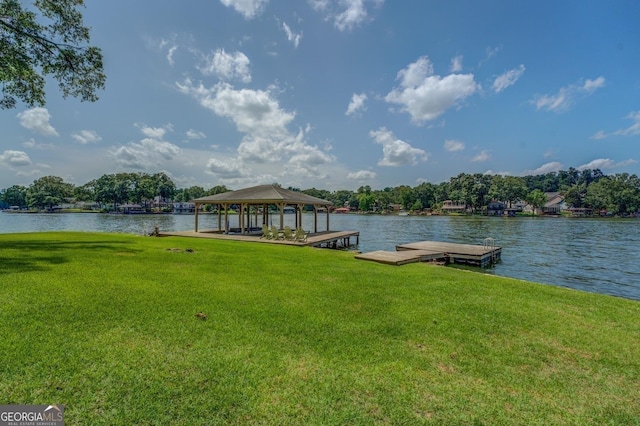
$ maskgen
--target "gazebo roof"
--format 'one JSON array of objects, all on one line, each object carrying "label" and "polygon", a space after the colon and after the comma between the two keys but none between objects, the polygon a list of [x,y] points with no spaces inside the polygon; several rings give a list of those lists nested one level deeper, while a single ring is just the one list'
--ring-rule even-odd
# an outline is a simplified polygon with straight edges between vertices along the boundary
[{"label": "gazebo roof", "polygon": [[275,185],[262,185],[234,191],[226,192],[210,196],[202,197],[191,201],[197,204],[239,204],[243,203],[248,204],[292,204],[315,205],[321,205],[328,206],[333,204],[332,202],[302,193],[285,189]]}]

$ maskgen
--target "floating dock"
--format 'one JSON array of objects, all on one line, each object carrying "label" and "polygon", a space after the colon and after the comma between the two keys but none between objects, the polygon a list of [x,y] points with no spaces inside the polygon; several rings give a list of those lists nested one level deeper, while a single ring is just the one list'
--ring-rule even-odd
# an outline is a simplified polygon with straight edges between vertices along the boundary
[{"label": "floating dock", "polygon": [[492,238],[486,238],[483,245],[462,244],[432,241],[425,241],[400,245],[396,246],[396,252],[386,251],[377,251],[355,255],[356,259],[375,261],[375,262],[392,265],[401,265],[418,262],[442,262],[448,264],[464,264],[481,267],[487,267],[501,260],[501,247],[496,247]]}]

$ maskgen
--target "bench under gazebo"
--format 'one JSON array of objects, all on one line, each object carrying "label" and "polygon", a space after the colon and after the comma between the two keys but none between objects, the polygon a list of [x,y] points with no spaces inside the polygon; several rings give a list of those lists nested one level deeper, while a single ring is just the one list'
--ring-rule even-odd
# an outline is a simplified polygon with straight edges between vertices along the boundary
[{"label": "bench under gazebo", "polygon": [[[211,204],[217,205],[218,217],[218,231],[229,233],[228,212],[232,205],[239,206],[239,227],[237,231],[241,234],[247,234],[254,230],[252,226],[251,215],[255,217],[254,223],[257,225],[260,221],[260,226],[256,226],[255,229],[262,229],[261,225],[269,224],[270,206],[276,206],[278,210],[280,230],[284,228],[284,221],[285,207],[293,207],[295,211],[296,228],[302,225],[302,211],[305,206],[312,206],[314,215],[314,233],[318,233],[318,211],[326,209],[326,232],[330,229],[329,217],[330,217],[328,209],[332,202],[315,197],[299,192],[288,190],[275,185],[262,185],[239,190],[221,193],[192,200],[195,205],[195,232],[199,232],[198,213],[202,205]],[[224,227],[223,224],[223,213],[224,215]]]}]

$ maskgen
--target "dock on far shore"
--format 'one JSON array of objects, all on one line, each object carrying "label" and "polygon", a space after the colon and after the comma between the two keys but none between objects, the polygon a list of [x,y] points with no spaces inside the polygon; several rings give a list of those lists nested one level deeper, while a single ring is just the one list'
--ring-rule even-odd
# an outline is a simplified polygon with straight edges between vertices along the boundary
[{"label": "dock on far shore", "polygon": [[458,264],[464,264],[481,267],[487,267],[500,261],[502,248],[495,245],[493,238],[487,238],[482,245],[463,244],[431,241],[425,241],[400,245],[396,246],[396,251],[377,251],[355,255],[355,259],[367,260],[390,265],[401,265],[418,262],[441,262],[447,264],[453,263]]}]

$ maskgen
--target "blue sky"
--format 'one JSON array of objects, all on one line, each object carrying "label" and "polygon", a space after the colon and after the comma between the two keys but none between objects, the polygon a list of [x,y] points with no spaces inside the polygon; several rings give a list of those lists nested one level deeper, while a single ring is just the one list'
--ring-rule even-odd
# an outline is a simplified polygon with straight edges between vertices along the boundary
[{"label": "blue sky", "polygon": [[49,84],[45,108],[0,110],[0,189],[15,184],[28,185],[41,176],[56,175],[78,186],[110,172],[167,172],[179,187],[224,185],[233,189],[270,182],[299,188],[354,189],[366,184],[374,188],[444,181],[460,173],[497,173],[517,176],[577,168],[600,168],[605,174],[640,173],[640,30],[640,3],[633,1],[466,1],[428,2],[420,0],[193,0],[186,2],[155,0],[86,1],[85,22],[92,30],[92,43],[103,49],[108,84],[96,104],[61,98],[55,83]]}]

